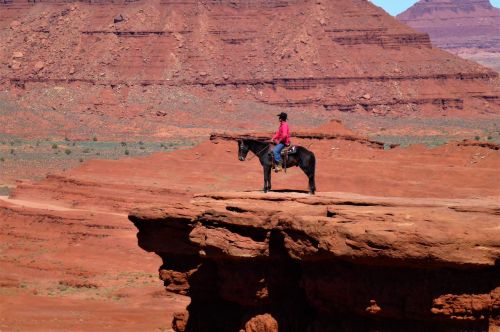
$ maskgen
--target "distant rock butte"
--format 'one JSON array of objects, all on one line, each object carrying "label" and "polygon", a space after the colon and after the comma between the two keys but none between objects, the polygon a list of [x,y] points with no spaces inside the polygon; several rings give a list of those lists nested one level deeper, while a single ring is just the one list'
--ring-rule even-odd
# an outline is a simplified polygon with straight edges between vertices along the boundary
[{"label": "distant rock butte", "polygon": [[187,312],[176,314],[173,325],[177,331],[338,331],[369,330],[376,327],[378,331],[429,331],[486,330],[495,328],[500,321],[500,272],[498,265],[500,250],[499,208],[494,199],[472,200],[382,198],[340,193],[322,193],[316,197],[293,193],[271,193],[227,192],[196,195],[189,204],[175,204],[135,211],[128,217],[139,230],[138,236],[139,246],[158,255],[164,260],[159,274],[168,291],[189,295],[192,299]]},{"label": "distant rock butte", "polygon": [[400,21],[422,32],[429,33],[432,41],[435,45],[467,59],[475,60],[498,71],[500,70],[500,9],[495,7],[487,0],[421,0],[397,17]]},{"label": "distant rock butte", "polygon": [[[19,119],[26,117],[41,125],[28,134],[42,136],[53,131],[69,130],[83,136],[88,131],[118,133],[122,135],[145,134],[152,136],[168,136],[164,128],[239,128],[248,124],[246,119],[252,118],[254,127],[265,127],[278,111],[285,109],[294,114],[296,123],[309,124],[315,119],[332,111],[409,115],[459,115],[465,112],[476,115],[497,115],[500,111],[498,73],[432,47],[428,35],[405,26],[368,1],[351,0],[311,1],[305,0],[141,1],[42,1],[34,3],[27,1],[0,2],[0,87],[5,91],[0,97],[7,109],[20,109],[20,113],[0,113],[0,120],[11,124],[8,129],[12,135],[26,131]],[[13,52],[22,52],[23,58],[12,59]],[[116,15],[121,15],[125,20],[115,23]],[[43,65],[33,69],[40,61]]]}]

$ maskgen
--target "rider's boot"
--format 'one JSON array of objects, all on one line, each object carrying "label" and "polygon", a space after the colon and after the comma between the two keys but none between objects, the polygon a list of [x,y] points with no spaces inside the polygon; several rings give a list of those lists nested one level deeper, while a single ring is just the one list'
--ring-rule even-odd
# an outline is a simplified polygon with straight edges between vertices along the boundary
[{"label": "rider's boot", "polygon": [[282,161],[278,162],[277,163],[275,169],[275,171],[276,173],[282,171],[283,167],[282,169]]}]

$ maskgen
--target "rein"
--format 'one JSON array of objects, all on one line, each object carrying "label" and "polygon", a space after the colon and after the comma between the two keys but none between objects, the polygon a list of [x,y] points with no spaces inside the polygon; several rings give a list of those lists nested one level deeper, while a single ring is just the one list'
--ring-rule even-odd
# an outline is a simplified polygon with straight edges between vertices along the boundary
[{"label": "rein", "polygon": [[269,144],[266,146],[258,152],[246,159],[249,161],[256,157],[257,156],[265,150],[268,149],[270,144]]}]

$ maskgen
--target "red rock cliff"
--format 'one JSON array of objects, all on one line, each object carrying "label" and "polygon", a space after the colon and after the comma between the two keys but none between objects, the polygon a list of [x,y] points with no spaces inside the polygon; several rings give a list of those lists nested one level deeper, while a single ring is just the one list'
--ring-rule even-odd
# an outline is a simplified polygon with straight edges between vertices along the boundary
[{"label": "red rock cliff", "polygon": [[500,316],[500,289],[498,208],[493,200],[438,200],[365,197],[360,195],[324,193],[314,198],[299,194],[213,193],[198,196],[188,205],[180,204],[135,212],[128,218],[137,226],[139,245],[145,250],[155,252],[164,260],[159,272],[167,290],[191,296],[188,312],[177,314],[172,326],[178,331],[392,331],[485,331],[498,325]]},{"label": "red rock cliff", "polygon": [[[34,121],[43,119],[39,112],[60,124],[61,112],[73,123],[85,123],[89,130],[100,131],[102,127],[119,132],[131,132],[129,120],[152,135],[160,135],[161,126],[227,128],[228,123],[238,125],[238,115],[251,113],[255,121],[263,125],[279,108],[304,109],[316,112],[297,113],[296,121],[305,123],[317,112],[384,109],[395,114],[419,114],[423,112],[453,114],[458,111],[499,113],[498,74],[432,47],[427,34],[417,32],[400,23],[367,1],[307,1],[187,1],[159,0],[154,1],[43,1],[34,3],[18,1],[0,3],[0,84],[5,92],[0,96],[9,109],[19,109]],[[1,113],[12,132],[23,130],[18,116]],[[74,131],[83,131],[77,125]]]},{"label": "red rock cliff", "polygon": [[429,1],[420,1],[403,13],[398,16],[399,20],[419,31],[429,33],[433,43],[437,46],[464,57],[478,61],[487,66],[500,70],[500,19],[500,9],[493,7],[488,0],[435,0]]}]

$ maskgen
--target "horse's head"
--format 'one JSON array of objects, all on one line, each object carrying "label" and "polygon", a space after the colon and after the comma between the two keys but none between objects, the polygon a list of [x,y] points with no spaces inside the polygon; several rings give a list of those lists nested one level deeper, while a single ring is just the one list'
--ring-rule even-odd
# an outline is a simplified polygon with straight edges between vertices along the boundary
[{"label": "horse's head", "polygon": [[240,161],[244,161],[248,153],[249,149],[249,148],[245,143],[243,140],[238,140],[238,157]]}]

